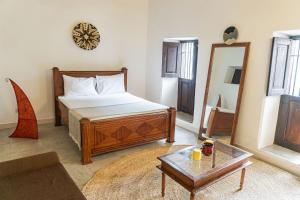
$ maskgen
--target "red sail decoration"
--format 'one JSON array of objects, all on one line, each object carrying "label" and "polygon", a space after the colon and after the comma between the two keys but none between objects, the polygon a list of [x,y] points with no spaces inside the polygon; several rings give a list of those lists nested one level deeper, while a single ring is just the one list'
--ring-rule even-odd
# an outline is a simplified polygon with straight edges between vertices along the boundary
[{"label": "red sail decoration", "polygon": [[38,139],[38,131],[37,120],[32,106],[28,98],[21,88],[13,81],[9,79],[13,87],[16,97],[18,109],[18,123],[16,129],[13,134],[8,137],[24,138],[27,138]]}]

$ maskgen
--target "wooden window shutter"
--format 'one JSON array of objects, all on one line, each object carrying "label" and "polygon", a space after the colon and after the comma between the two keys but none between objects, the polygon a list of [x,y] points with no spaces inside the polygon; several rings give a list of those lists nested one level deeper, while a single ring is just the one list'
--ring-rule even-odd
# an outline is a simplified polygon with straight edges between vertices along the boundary
[{"label": "wooden window shutter", "polygon": [[163,42],[163,49],[162,68],[162,77],[178,77],[179,71],[180,73],[181,57],[181,46],[180,42]]},{"label": "wooden window shutter", "polygon": [[282,95],[281,97],[279,110],[276,129],[275,136],[274,144],[276,144],[287,148],[295,151],[300,152],[300,136],[299,132],[300,126],[299,119],[300,121],[300,97],[286,95]]},{"label": "wooden window shutter", "polygon": [[290,72],[289,74],[290,68],[290,64],[289,59],[290,61],[291,44],[291,40],[288,38],[279,38],[275,37],[274,39],[273,37],[272,51],[270,67],[269,73],[269,77],[267,95],[270,96],[277,96],[281,95],[286,94],[288,93],[290,77]]}]

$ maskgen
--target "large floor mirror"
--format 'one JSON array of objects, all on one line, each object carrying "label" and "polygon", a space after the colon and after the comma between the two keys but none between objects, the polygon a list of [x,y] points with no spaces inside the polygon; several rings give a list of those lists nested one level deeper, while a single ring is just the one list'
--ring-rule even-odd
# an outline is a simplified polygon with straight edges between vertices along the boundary
[{"label": "large floor mirror", "polygon": [[205,94],[202,112],[199,137],[200,139],[207,138],[214,138],[226,143],[234,144],[235,135],[238,119],[243,90],[248,58],[249,53],[250,43],[246,42],[247,43],[236,43],[231,45],[221,44],[213,44],[212,47]]}]

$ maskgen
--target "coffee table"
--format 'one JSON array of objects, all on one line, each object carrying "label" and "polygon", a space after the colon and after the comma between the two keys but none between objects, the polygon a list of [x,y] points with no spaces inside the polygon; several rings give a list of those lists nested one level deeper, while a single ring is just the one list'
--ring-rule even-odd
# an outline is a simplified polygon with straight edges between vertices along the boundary
[{"label": "coffee table", "polygon": [[253,163],[247,160],[253,155],[236,147],[219,142],[220,141],[215,141],[213,154],[210,156],[206,156],[202,155],[201,161],[195,161],[191,159],[191,155],[194,148],[198,148],[202,145],[192,146],[157,158],[161,161],[161,165],[157,166],[162,172],[162,196],[165,197],[165,175],[167,175],[177,182],[185,188],[190,192],[190,199],[194,200],[196,193],[230,175],[239,171],[241,171],[240,185],[240,189],[244,188],[243,187],[244,180],[246,168]]}]

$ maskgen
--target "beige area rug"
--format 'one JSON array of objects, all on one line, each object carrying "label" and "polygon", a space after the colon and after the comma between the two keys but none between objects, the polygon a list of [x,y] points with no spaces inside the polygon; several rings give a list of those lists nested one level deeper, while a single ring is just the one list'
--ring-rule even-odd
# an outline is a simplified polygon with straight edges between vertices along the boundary
[{"label": "beige area rug", "polygon": [[[166,194],[165,198],[161,198],[161,172],[155,167],[160,163],[156,158],[173,150],[183,148],[183,146],[167,147],[150,148],[146,150],[135,152],[124,157],[118,161],[113,163],[108,167],[99,170],[91,180],[86,185],[82,190],[88,200],[163,200],[182,200],[189,199],[190,193],[170,178],[166,178]],[[198,192],[196,196],[196,200],[233,200],[237,199],[244,200],[254,200],[258,199],[269,200],[300,200],[300,181],[294,176],[282,170],[260,161],[253,159],[254,164],[246,171],[245,183],[242,191],[237,190],[239,187],[240,173],[238,173],[226,178],[202,191]]]}]

